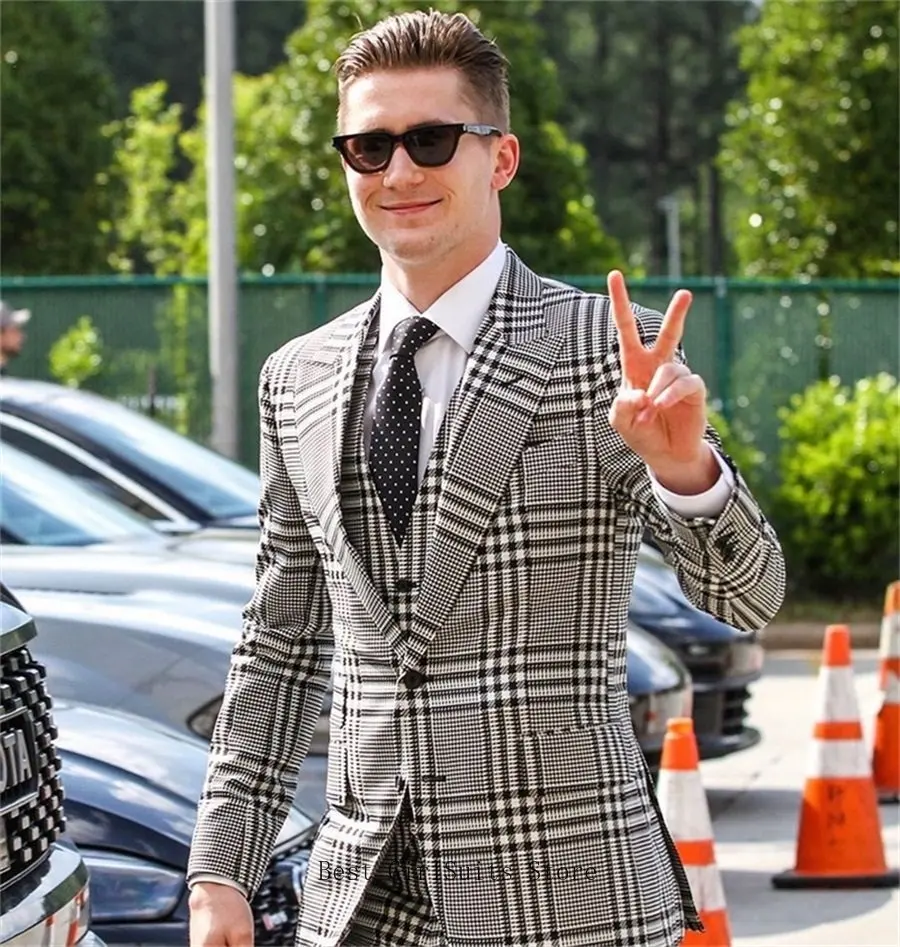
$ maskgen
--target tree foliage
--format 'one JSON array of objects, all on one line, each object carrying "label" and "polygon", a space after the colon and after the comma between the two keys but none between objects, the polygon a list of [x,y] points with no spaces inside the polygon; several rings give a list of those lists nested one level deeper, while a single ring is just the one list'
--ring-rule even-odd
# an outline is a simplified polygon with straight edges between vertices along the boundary
[{"label": "tree foliage", "polygon": [[606,226],[625,246],[630,259],[645,266],[652,275],[666,272],[667,238],[660,200],[674,193],[680,204],[682,266],[686,274],[727,273],[728,262],[721,222],[721,191],[714,163],[728,102],[743,91],[745,78],[738,65],[738,51],[732,39],[735,30],[758,15],[752,0],[717,0],[618,2],[568,0],[544,4],[539,14],[547,52],[558,63],[564,95],[561,120],[568,132],[588,149],[592,186]]},{"label": "tree foliage", "polygon": [[102,11],[95,2],[5,0],[0,5],[0,110],[4,129],[0,143],[0,191],[2,195],[2,273],[22,275],[92,273],[104,268],[104,256],[97,226],[105,193],[95,180],[111,161],[109,143],[100,131],[110,112],[113,90],[111,76],[96,51],[105,26]]},{"label": "tree foliage", "polygon": [[[376,250],[354,221],[339,160],[329,141],[335,130],[336,92],[332,64],[353,33],[392,11],[419,8],[418,3],[360,0],[351,4],[310,0],[304,25],[288,38],[285,62],[263,76],[235,76],[234,98],[237,193],[237,254],[242,270],[268,273],[296,271],[336,272],[371,271],[379,265]],[[584,149],[570,141],[555,120],[560,94],[554,65],[541,51],[539,30],[526,15],[535,3],[491,2],[479,7],[450,0],[439,4],[441,9],[463,9],[499,42],[511,61],[512,124],[523,143],[523,161],[518,178],[502,197],[505,239],[534,267],[554,273],[602,273],[622,262],[618,245],[603,233],[590,194]],[[165,85],[160,82],[134,91],[130,116],[108,127],[117,153],[112,173],[118,196],[117,211],[106,226],[115,244],[113,263],[122,271],[150,268],[156,272],[205,273],[206,266],[205,106],[199,107],[197,125],[184,129],[180,106],[167,104]],[[180,162],[186,162],[190,173],[179,181],[174,173]]]},{"label": "tree foliage", "polygon": [[775,514],[791,574],[807,590],[829,597],[873,598],[895,577],[899,552],[897,526],[900,515],[900,391],[896,378],[885,373],[846,386],[836,376],[817,383],[791,398],[790,405],[780,411],[781,427],[780,482],[775,495]]},{"label": "tree foliage", "polygon": [[897,0],[766,0],[760,21],[740,32],[741,64],[750,74],[746,97],[731,107],[719,165],[738,195],[731,226],[743,276],[882,277],[898,273],[898,229],[900,125]]}]

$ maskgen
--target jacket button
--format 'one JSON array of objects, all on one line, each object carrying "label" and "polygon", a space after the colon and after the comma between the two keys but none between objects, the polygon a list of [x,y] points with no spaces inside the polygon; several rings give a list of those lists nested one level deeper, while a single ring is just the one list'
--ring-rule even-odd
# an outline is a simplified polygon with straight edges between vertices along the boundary
[{"label": "jacket button", "polygon": [[395,586],[396,591],[403,593],[407,593],[412,592],[415,587],[415,583],[408,579],[398,579]]},{"label": "jacket button", "polygon": [[401,680],[408,690],[414,690],[424,685],[427,679],[425,674],[419,671],[410,669],[403,674]]}]

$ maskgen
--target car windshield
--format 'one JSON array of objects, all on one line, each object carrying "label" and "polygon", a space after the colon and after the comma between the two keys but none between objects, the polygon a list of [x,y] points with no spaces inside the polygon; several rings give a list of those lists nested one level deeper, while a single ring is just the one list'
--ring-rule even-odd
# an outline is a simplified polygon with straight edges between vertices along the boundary
[{"label": "car windshield", "polygon": [[82,392],[55,398],[52,402],[52,414],[76,432],[103,446],[104,450],[118,456],[202,510],[210,520],[257,515],[260,486],[257,474],[226,457],[178,433],[140,412],[110,400]]},{"label": "car windshield", "polygon": [[46,464],[4,444],[2,450],[3,475],[0,479],[0,525],[6,538],[15,543],[44,546],[82,546],[114,542],[137,537],[152,537],[156,542],[161,538],[143,519],[119,506],[92,489],[81,485]]}]

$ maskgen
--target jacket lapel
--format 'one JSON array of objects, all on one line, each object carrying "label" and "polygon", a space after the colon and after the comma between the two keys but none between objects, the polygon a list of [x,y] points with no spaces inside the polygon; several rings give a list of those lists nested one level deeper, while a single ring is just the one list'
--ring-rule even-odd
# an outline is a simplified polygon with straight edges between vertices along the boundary
[{"label": "jacket lapel", "polygon": [[[348,333],[336,333],[312,360],[301,367],[307,373],[297,405],[298,429],[301,433],[299,446],[311,504],[322,525],[326,541],[374,623],[392,643],[399,639],[400,632],[382,599],[377,592],[359,554],[348,538],[343,521],[340,498],[341,464],[354,383],[360,356],[371,322],[379,310],[380,294],[357,310],[357,318],[349,318]],[[313,372],[322,372],[327,391],[326,398],[318,397],[318,403],[328,406],[312,413],[307,405],[310,392],[318,389]]]},{"label": "jacket lapel", "polygon": [[420,671],[430,641],[447,618],[474,563],[537,412],[564,340],[546,333],[541,281],[509,251],[507,264],[469,361],[449,441],[437,509],[435,526],[403,664]]}]

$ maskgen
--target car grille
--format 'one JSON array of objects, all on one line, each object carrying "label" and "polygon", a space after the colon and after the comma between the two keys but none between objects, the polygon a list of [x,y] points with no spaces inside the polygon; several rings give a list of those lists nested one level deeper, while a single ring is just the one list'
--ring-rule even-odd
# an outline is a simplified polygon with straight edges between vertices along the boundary
[{"label": "car grille", "polygon": [[0,886],[5,886],[35,866],[47,856],[51,844],[62,834],[64,826],[62,783],[59,776],[61,765],[55,746],[57,731],[50,711],[51,700],[45,689],[45,667],[33,659],[28,649],[23,647],[2,656],[0,687],[0,709],[4,718],[25,711],[30,716],[35,745],[37,793],[17,801],[16,787],[12,787],[0,797],[10,863],[0,874]]},{"label": "car grille", "polygon": [[738,735],[743,731],[747,714],[746,703],[750,696],[749,690],[744,686],[720,691],[695,693],[693,705],[694,728],[697,735]]},{"label": "car grille", "polygon": [[309,859],[309,843],[304,843],[275,856],[252,904],[255,922],[255,947],[292,947],[299,914],[299,898]]},{"label": "car grille", "polygon": [[728,663],[728,652],[726,648],[719,648],[701,653],[695,653],[682,648],[680,654],[694,681],[705,683],[718,681],[726,674]]}]

